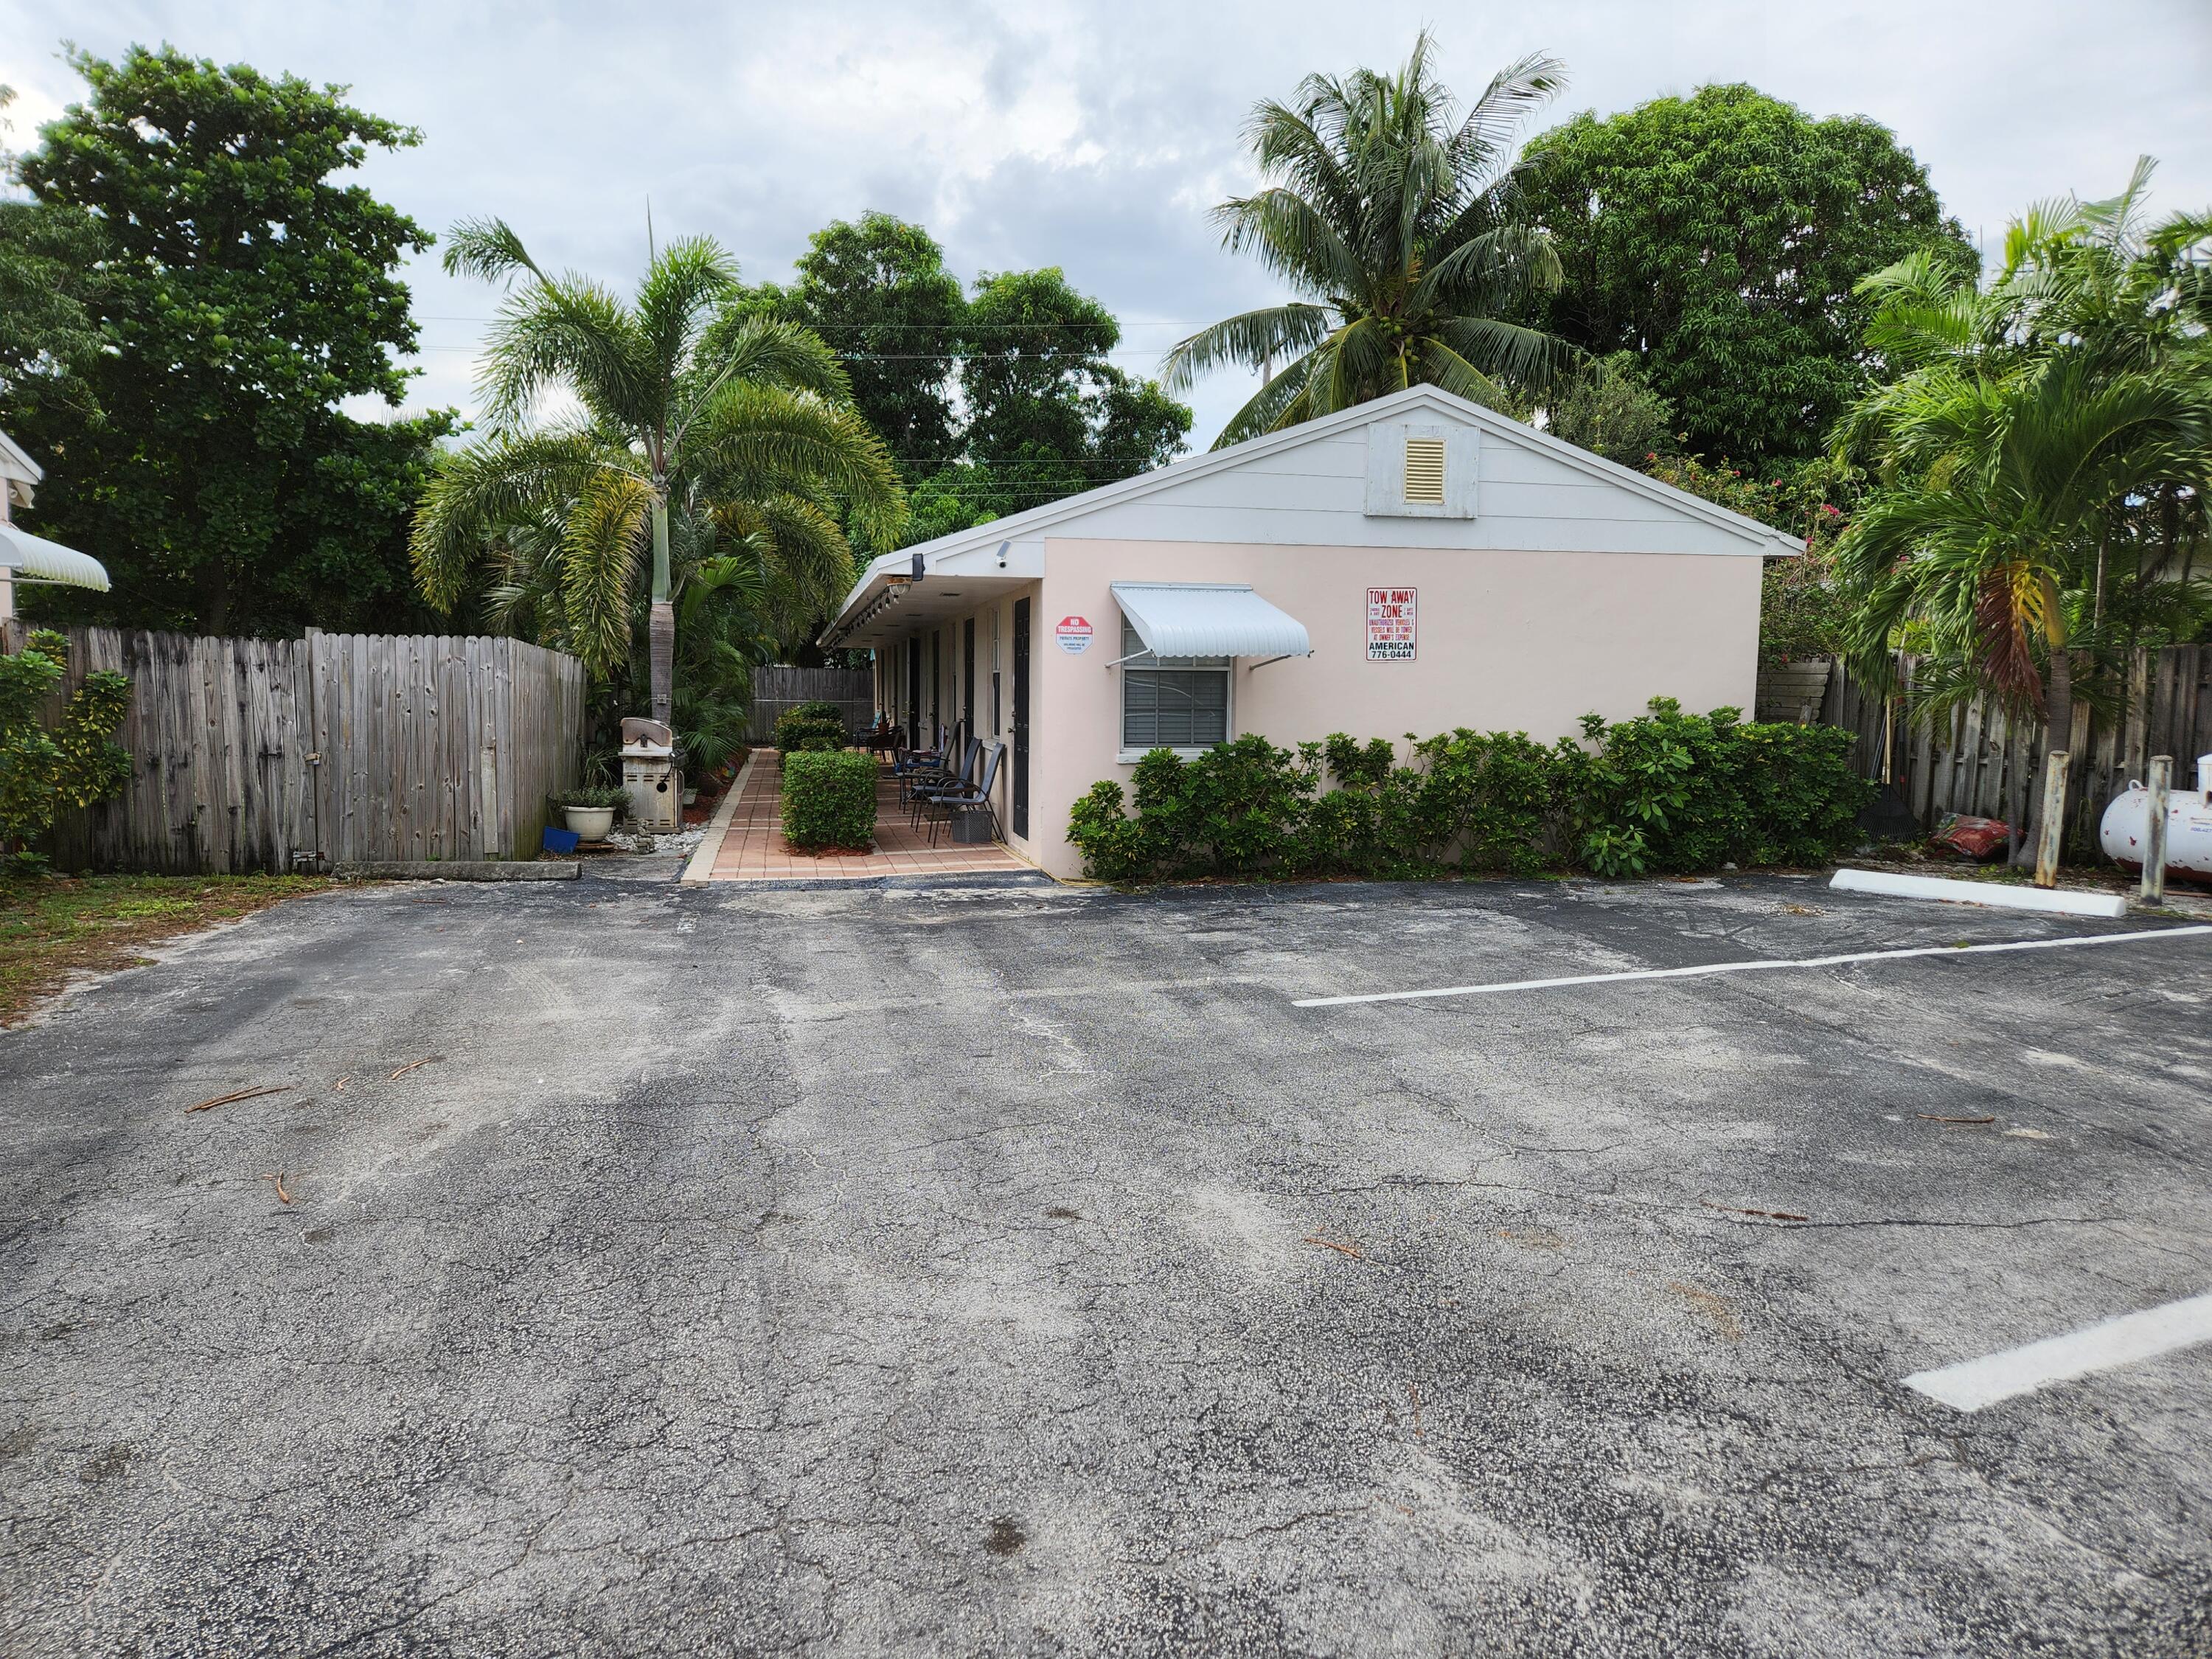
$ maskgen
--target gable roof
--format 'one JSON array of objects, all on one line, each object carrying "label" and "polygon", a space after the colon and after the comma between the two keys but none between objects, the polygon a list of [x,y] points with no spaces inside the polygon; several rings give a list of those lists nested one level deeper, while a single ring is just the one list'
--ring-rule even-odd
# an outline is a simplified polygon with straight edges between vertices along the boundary
[{"label": "gable roof", "polygon": [[927,568],[940,559],[1038,535],[1100,511],[1170,490],[1203,477],[1376,422],[1425,411],[1457,420],[1494,439],[1525,447],[1747,543],[1744,550],[1770,557],[1802,554],[1802,540],[1614,463],[1508,416],[1424,384],[1237,445],[1179,459],[1164,466],[879,556],[866,568],[830,624],[833,632],[878,579],[910,569],[918,556]]}]

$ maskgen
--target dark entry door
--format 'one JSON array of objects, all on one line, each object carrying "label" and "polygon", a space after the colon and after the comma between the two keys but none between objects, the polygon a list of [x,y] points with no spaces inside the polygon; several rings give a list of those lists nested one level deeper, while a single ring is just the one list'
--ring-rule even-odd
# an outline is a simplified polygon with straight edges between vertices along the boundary
[{"label": "dark entry door", "polygon": [[1029,765],[1030,693],[1030,663],[1032,601],[1024,598],[1013,605],[1012,714],[1012,827],[1016,837],[1027,838],[1029,835],[1030,769]]},{"label": "dark entry door", "polygon": [[963,623],[963,650],[962,717],[967,723],[967,734],[971,739],[976,735],[975,698],[976,630],[975,619],[971,617]]},{"label": "dark entry door", "polygon": [[921,656],[918,635],[908,642],[905,653],[908,686],[906,701],[908,747],[920,748]]}]

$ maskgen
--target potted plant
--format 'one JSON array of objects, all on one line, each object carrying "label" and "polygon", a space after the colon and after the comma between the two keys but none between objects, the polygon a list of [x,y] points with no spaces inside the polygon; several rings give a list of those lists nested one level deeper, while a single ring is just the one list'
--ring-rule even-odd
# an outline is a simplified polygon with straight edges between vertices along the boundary
[{"label": "potted plant", "polygon": [[611,830],[617,812],[628,802],[627,792],[621,787],[607,786],[585,786],[565,791],[556,798],[563,812],[567,827],[586,842],[604,842]]}]

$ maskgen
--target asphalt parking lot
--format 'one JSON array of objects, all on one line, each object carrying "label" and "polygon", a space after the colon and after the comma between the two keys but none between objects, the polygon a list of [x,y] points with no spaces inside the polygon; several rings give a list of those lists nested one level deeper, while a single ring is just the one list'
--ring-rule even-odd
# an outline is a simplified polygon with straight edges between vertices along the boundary
[{"label": "asphalt parking lot", "polygon": [[[1135,896],[1044,889],[752,893],[608,884],[360,890],[283,906],[70,998],[45,1024],[0,1036],[0,1642],[4,1653],[2200,1655],[2212,1650],[2212,1345],[2180,1343],[2063,1378],[1996,1361],[2021,1390],[1969,1411],[1903,1381],[2212,1292],[2212,935],[1961,952],[2145,929],[1831,895],[1812,881],[1226,888]],[[1938,954],[1668,980],[1590,975],[1933,947]],[[1581,984],[1312,1007],[1317,1000],[1553,978]]]}]

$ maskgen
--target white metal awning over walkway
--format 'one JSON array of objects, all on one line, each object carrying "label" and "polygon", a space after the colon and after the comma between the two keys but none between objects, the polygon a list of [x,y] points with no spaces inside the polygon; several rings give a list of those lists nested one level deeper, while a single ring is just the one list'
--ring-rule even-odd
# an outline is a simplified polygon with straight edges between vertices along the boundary
[{"label": "white metal awning over walkway", "polygon": [[1159,658],[1253,657],[1310,656],[1313,647],[1304,623],[1260,597],[1249,585],[1113,583],[1111,594],[1146,647]]},{"label": "white metal awning over walkway", "polygon": [[106,592],[110,586],[108,575],[100,561],[69,547],[31,534],[11,524],[0,521],[0,573],[17,580],[54,583]]}]

